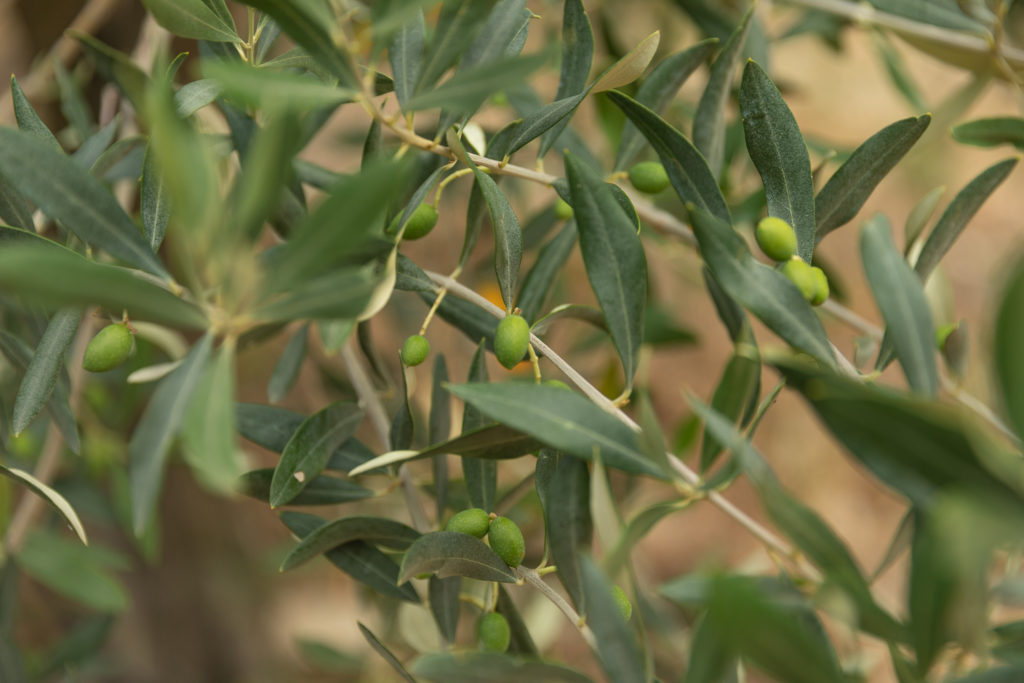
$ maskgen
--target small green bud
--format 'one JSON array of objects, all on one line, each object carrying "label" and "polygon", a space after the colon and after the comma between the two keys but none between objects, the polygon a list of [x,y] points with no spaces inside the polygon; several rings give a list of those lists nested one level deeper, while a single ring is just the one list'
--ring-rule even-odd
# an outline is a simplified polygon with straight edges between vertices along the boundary
[{"label": "small green bud", "polygon": [[791,258],[797,249],[797,238],[794,230],[790,224],[784,220],[773,216],[769,216],[763,219],[757,224],[755,234],[756,240],[761,250],[768,256],[776,261],[785,261]]},{"label": "small green bud", "polygon": [[519,363],[527,352],[530,340],[530,332],[529,323],[519,314],[510,314],[501,320],[496,331],[494,341],[494,348],[496,357],[505,368],[510,369]]},{"label": "small green bud", "polygon": [[555,216],[560,220],[568,220],[574,217],[573,207],[564,200],[558,197],[554,209]]},{"label": "small green bud", "polygon": [[810,302],[814,306],[818,306],[828,299],[830,292],[827,276],[821,268],[814,266],[811,269],[815,284],[815,292]]},{"label": "small green bud", "polygon": [[613,585],[612,588],[613,596],[625,620],[629,622],[632,612],[632,605],[625,592],[622,588],[617,585]]},{"label": "small green bud", "polygon": [[422,203],[416,209],[410,217],[406,225],[403,235],[403,240],[416,240],[425,236],[431,232],[437,223],[438,217],[438,213],[435,207],[426,203]]},{"label": "small green bud", "polygon": [[473,536],[477,538],[482,538],[487,534],[490,523],[490,518],[487,512],[480,508],[471,508],[462,511],[454,515],[448,522],[445,528],[446,531],[453,531]]},{"label": "small green bud", "polygon": [[650,161],[638,163],[628,170],[628,175],[631,183],[637,190],[649,194],[656,194],[667,188],[670,182],[667,172],[661,163]]},{"label": "small green bud", "polygon": [[415,366],[421,364],[426,358],[430,351],[430,345],[428,340],[424,336],[416,334],[407,338],[403,345],[400,355],[402,362],[407,366]]},{"label": "small green bud", "polygon": [[797,256],[794,256],[782,266],[782,273],[794,283],[808,301],[812,301],[818,290],[818,284],[811,266]]},{"label": "small green bud", "polygon": [[509,648],[511,637],[510,627],[504,616],[496,612],[490,612],[481,616],[477,625],[477,631],[481,649],[488,652],[503,653]]},{"label": "small green bud", "polygon": [[525,555],[525,542],[521,530],[511,519],[499,516],[492,521],[488,533],[491,547],[497,555],[511,567],[518,567]]},{"label": "small green bud", "polygon": [[959,322],[944,325],[936,330],[936,346],[939,351],[943,351],[947,340],[950,334],[954,332],[959,326]]},{"label": "small green bud", "polygon": [[85,370],[92,372],[104,372],[115,368],[122,364],[130,355],[134,344],[133,336],[126,323],[122,322],[106,326],[96,334],[86,347],[82,365]]}]

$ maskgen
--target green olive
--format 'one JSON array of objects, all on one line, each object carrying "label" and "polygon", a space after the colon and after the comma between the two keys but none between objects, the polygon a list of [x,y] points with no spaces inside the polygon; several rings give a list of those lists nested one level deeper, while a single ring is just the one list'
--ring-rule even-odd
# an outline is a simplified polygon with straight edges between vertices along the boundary
[{"label": "green olive", "polygon": [[482,538],[487,534],[490,523],[490,518],[487,512],[480,508],[471,508],[462,511],[454,515],[448,522],[445,528],[446,531],[452,531],[470,535],[478,538]]},{"label": "green olive", "polygon": [[809,302],[813,300],[818,290],[818,283],[811,266],[797,256],[794,256],[782,266],[782,273],[793,282]]},{"label": "green olive", "polygon": [[959,328],[959,322],[943,325],[936,330],[936,346],[939,351],[943,351],[945,347],[946,341],[950,335]]},{"label": "green olive", "polygon": [[481,616],[477,625],[477,631],[481,649],[488,652],[503,653],[509,648],[511,637],[510,627],[504,616],[496,612],[490,612]]},{"label": "green olive", "polygon": [[649,194],[656,194],[667,188],[670,182],[667,172],[661,163],[651,161],[638,163],[628,170],[628,175],[631,183],[637,190]]},{"label": "green olive", "polygon": [[625,592],[622,588],[614,584],[612,587],[613,596],[625,620],[629,622],[632,612],[632,605]]},{"label": "green olive", "polygon": [[560,197],[556,202],[554,209],[555,216],[561,220],[568,220],[574,217],[573,207]]},{"label": "green olive", "polygon": [[765,254],[776,261],[785,261],[791,258],[797,249],[797,238],[794,230],[790,224],[781,218],[770,216],[763,219],[757,224],[755,234],[758,245]]},{"label": "green olive", "polygon": [[424,336],[416,334],[407,338],[401,350],[400,354],[402,362],[407,366],[415,366],[421,364],[426,358],[430,351],[430,345],[428,340]]},{"label": "green olive", "polygon": [[812,306],[818,306],[828,299],[830,292],[828,278],[821,268],[814,266],[811,269],[815,284],[815,293],[811,300]]},{"label": "green olive", "polygon": [[437,223],[438,217],[438,213],[435,207],[426,203],[419,205],[410,217],[406,225],[403,235],[403,240],[416,240],[425,236],[431,232]]},{"label": "green olive", "polygon": [[523,535],[520,529],[511,519],[499,516],[494,519],[491,523],[488,534],[491,547],[497,555],[511,567],[518,567],[525,555],[525,543]]},{"label": "green olive", "polygon": [[543,380],[545,385],[557,388],[572,391],[571,387],[564,382],[560,380],[554,379]]},{"label": "green olive", "polygon": [[96,334],[86,347],[82,365],[85,370],[92,372],[104,372],[115,368],[122,364],[131,354],[134,343],[133,335],[127,324],[122,322],[106,326]]},{"label": "green olive", "polygon": [[494,340],[494,348],[496,357],[505,368],[510,369],[514,367],[522,360],[528,349],[530,340],[530,331],[529,324],[521,315],[511,314],[503,318],[497,327]]}]

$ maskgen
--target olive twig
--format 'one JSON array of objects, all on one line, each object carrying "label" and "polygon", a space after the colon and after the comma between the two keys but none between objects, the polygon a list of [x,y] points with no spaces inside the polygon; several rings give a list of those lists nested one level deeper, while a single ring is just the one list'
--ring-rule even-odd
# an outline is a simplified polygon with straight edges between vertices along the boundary
[{"label": "olive twig", "polygon": [[550,601],[575,625],[586,642],[596,653],[597,643],[593,632],[585,621],[564,598],[547,584],[541,577],[536,570],[520,566],[513,570],[518,577],[535,588]]}]

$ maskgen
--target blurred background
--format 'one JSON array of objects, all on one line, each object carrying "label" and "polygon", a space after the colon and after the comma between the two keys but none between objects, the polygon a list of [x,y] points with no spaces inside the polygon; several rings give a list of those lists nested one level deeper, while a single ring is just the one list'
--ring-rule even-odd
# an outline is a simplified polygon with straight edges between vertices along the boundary
[{"label": "blurred background", "polygon": [[[83,641],[109,634],[99,656],[63,680],[154,682],[385,681],[394,676],[365,643],[355,623],[361,620],[403,657],[438,644],[423,610],[381,606],[359,585],[321,560],[282,575],[276,569],[294,540],[273,513],[256,500],[215,498],[200,488],[180,465],[171,465],[161,505],[159,529],[140,546],[124,533],[108,511],[119,504],[116,469],[136,414],[126,408],[148,387],[123,386],[124,374],[91,380],[86,392],[86,457],[65,467],[69,475],[62,490],[89,519],[89,531],[120,554],[113,565],[124,586],[124,607],[109,620],[23,576],[14,637],[25,652],[44,652],[77,627]],[[932,188],[946,186],[940,210],[965,183],[1008,153],[959,145],[948,135],[951,124],[981,116],[1020,113],[1021,94],[1003,81],[978,82],[971,73],[935,60],[873,30],[851,26],[836,31],[833,44],[810,32],[772,43],[769,67],[812,148],[812,166],[822,161],[828,148],[844,153],[896,119],[931,111],[936,118],[922,140],[877,189],[858,218],[824,242],[820,252],[842,301],[872,322],[880,321],[859,264],[856,226],[875,211],[888,214],[901,244],[903,224],[912,207]],[[62,35],[72,23],[124,52],[152,58],[146,43],[155,32],[136,0],[0,0],[0,72],[15,74],[38,111],[68,147],[76,145],[73,107],[59,101],[68,80],[81,84],[85,105],[104,123],[106,90],[91,66]],[[787,487],[831,524],[868,573],[882,560],[906,507],[901,499],[878,486],[839,450],[797,397],[783,391],[754,440]],[[709,399],[733,350],[703,286],[699,260],[688,246],[650,232],[646,244],[654,299],[664,303],[675,325],[693,334],[695,343],[655,347],[641,372],[668,440],[689,460],[698,444],[684,397],[688,391]],[[971,352],[964,388],[991,405],[989,358],[991,321],[1006,267],[1023,246],[1019,167],[980,211],[928,287],[942,320],[968,322]],[[711,505],[697,504],[662,521],[641,543],[633,559],[642,586],[650,591],[669,578],[707,566],[771,570],[771,560],[754,538]],[[656,62],[704,37],[679,2],[587,2],[598,43],[595,72],[609,62],[608,52],[629,48],[656,28],[663,33]],[[577,631],[531,590],[512,589],[537,641],[552,657],[600,675]],[[613,348],[584,325],[570,320],[547,333],[552,346],[611,396],[619,392]],[[468,182],[457,182],[445,193],[438,230],[406,251],[419,265],[446,273],[454,266],[463,231]],[[427,309],[416,295],[397,291],[389,307],[370,323],[372,337],[391,379],[393,406],[401,372],[396,355],[402,338],[417,331]],[[352,395],[340,363],[312,346],[298,382],[281,405],[309,415],[331,400]],[[367,122],[355,108],[342,108],[302,155],[338,172],[357,167]],[[289,336],[283,334],[240,355],[239,400],[267,404],[266,382]],[[656,654],[667,680],[677,680],[685,668],[685,615],[661,603],[656,613],[671,618]],[[590,97],[572,123],[610,167],[614,147],[604,132],[616,119]],[[446,354],[452,379],[464,378],[475,345],[441,321],[433,322],[428,335],[434,349]],[[883,650],[834,626],[843,656],[860,656],[867,681],[895,681]],[[539,561],[544,545],[537,496],[530,494],[510,512],[527,534],[527,563]],[[535,19],[525,52],[538,49],[560,30],[561,2],[529,0]],[[673,492],[653,484],[611,479],[625,516]],[[593,302],[577,252],[548,303]],[[706,67],[692,76],[666,117],[686,130],[707,77]],[[799,15],[785,3],[761,1],[757,11],[769,37],[787,36]],[[495,296],[486,232],[462,281],[488,296]],[[506,182],[521,219],[551,204],[555,194],[537,186]],[[902,614],[904,563],[896,562],[876,583],[882,605]],[[427,363],[408,375],[419,416],[426,415],[430,377]],[[531,472],[532,459],[501,462],[499,489],[511,486]],[[848,357],[854,357],[858,333],[825,317],[830,336]],[[755,497],[741,480],[727,496],[757,519],[764,519]],[[509,109],[497,102],[477,119],[490,133],[512,118]],[[401,515],[402,500],[392,494],[373,499],[362,509]],[[557,68],[532,80],[542,98],[550,101],[557,86]],[[902,64],[917,98],[898,92],[890,75],[894,64]],[[272,466],[277,457],[245,441],[253,466]],[[6,93],[0,111],[4,125],[14,121]],[[46,57],[53,49],[66,68],[55,73]],[[174,41],[172,52],[195,51],[194,43]],[[514,160],[532,168],[531,145]],[[762,347],[780,342],[759,326]],[[903,384],[896,365],[881,380]],[[215,113],[206,112],[203,125],[222,126]],[[720,3],[726,11],[742,10],[739,0]],[[198,77],[186,62],[180,82]],[[492,379],[506,372],[490,358]],[[672,211],[679,207],[663,195],[656,200]],[[766,370],[762,386],[769,389],[777,380]],[[430,465],[413,471],[427,481]],[[232,7],[241,27],[245,9]],[[453,458],[452,476],[462,476]]]}]

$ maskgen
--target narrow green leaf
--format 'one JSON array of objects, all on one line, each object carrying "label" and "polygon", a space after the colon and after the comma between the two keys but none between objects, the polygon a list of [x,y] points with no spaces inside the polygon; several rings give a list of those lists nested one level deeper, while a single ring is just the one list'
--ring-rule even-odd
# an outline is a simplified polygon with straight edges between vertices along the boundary
[{"label": "narrow green leaf", "polygon": [[[398,565],[386,554],[374,546],[363,541],[356,540],[337,547],[325,553],[325,558],[343,572],[385,596],[408,602],[419,603],[420,599],[414,588],[408,583],[397,582]],[[313,532],[324,523],[323,519],[314,515],[288,511],[281,514],[281,521],[297,536],[301,539]]]},{"label": "narrow green leaf", "polygon": [[234,26],[227,22],[224,17],[213,10],[202,0],[141,0],[159,24],[172,33],[188,38],[220,42],[240,42]]},{"label": "narrow green leaf", "polygon": [[286,409],[273,406],[248,403],[239,403],[235,405],[236,415],[236,425],[239,432],[243,437],[266,449],[280,454],[297,429],[305,421],[306,416]]},{"label": "narrow green leaf", "polygon": [[988,33],[985,25],[964,12],[958,2],[951,0],[933,0],[925,3],[920,0],[871,0],[870,4],[879,10],[929,25],[970,32],[984,35]]},{"label": "narrow green leaf", "polygon": [[24,196],[0,176],[0,219],[15,227],[34,232],[33,209]]},{"label": "narrow green leaf", "polygon": [[140,200],[142,221],[145,239],[154,253],[158,251],[165,235],[171,212],[170,200],[166,186],[162,179],[154,157],[147,145],[141,181],[141,187]]},{"label": "narrow green leaf", "polygon": [[271,403],[278,403],[288,393],[294,384],[306,355],[307,342],[309,325],[307,324],[299,328],[289,341],[275,367],[268,385],[268,398]]},{"label": "narrow green leaf", "polygon": [[551,240],[542,248],[534,264],[526,274],[516,300],[517,306],[521,309],[521,313],[528,322],[535,322],[543,307],[545,301],[550,294],[553,283],[576,243],[577,233],[575,222],[571,221]]},{"label": "narrow green leaf", "polygon": [[588,278],[603,313],[623,366],[627,388],[632,386],[639,359],[647,291],[647,266],[642,244],[629,214],[624,211],[610,188],[596,171],[571,155],[567,155],[565,161],[571,199],[579,232],[579,242]]},{"label": "narrow green leaf", "polygon": [[415,111],[442,107],[446,110],[456,113],[470,113],[476,110],[487,97],[504,88],[519,84],[531,73],[546,63],[549,59],[547,54],[542,52],[534,55],[508,57],[494,62],[490,62],[455,74],[449,79],[429,91],[420,92],[406,101],[403,111]]},{"label": "narrow green leaf", "polygon": [[534,657],[540,657],[538,649],[531,636],[526,623],[504,586],[499,585],[495,611],[505,616],[509,624],[511,633],[509,653],[524,655]]},{"label": "narrow green leaf", "polygon": [[[373,492],[346,479],[325,475],[320,475],[310,480],[300,493],[290,501],[289,505],[301,506],[336,505],[363,500],[375,496]],[[271,482],[273,478],[274,468],[263,468],[245,473],[239,480],[238,488],[244,494],[269,504]]]},{"label": "narrow green leaf", "polygon": [[815,632],[802,615],[813,614],[808,607],[787,605],[783,600],[797,600],[795,596],[780,596],[774,599],[759,585],[755,577],[735,576],[722,576],[712,579],[708,601],[708,621],[718,640],[776,679],[794,683],[842,683],[845,679],[829,641]]},{"label": "narrow green leaf", "polygon": [[187,118],[203,108],[215,102],[221,95],[221,84],[215,80],[206,78],[184,84],[175,93],[173,98],[175,113],[182,118]]},{"label": "narrow green leaf", "polygon": [[[472,505],[490,512],[495,500],[497,481],[497,468],[496,463],[469,457],[464,455],[461,460],[467,492]],[[484,429],[488,422],[483,413],[474,406],[468,404],[464,407],[460,438],[472,437]],[[484,345],[480,342],[472,358],[467,378],[467,382],[485,383],[489,382]]]},{"label": "narrow green leaf", "polygon": [[351,87],[358,87],[359,79],[354,72],[347,56],[343,54],[335,44],[330,33],[331,28],[314,3],[291,0],[243,0],[243,4],[249,5],[272,17],[283,31],[308,53],[316,62],[337,78],[342,86]]},{"label": "narrow green leaf", "polygon": [[392,420],[389,438],[389,444],[394,450],[405,451],[410,449],[414,435],[415,425],[412,408],[409,384],[409,373],[406,369],[402,371],[402,389],[399,396],[401,401]]},{"label": "narrow green leaf", "polygon": [[425,24],[423,14],[421,10],[396,32],[388,48],[388,58],[393,74],[395,94],[401,107],[404,111],[407,103],[412,97],[418,80],[425,39]]},{"label": "narrow green leaf", "polygon": [[150,82],[149,78],[132,60],[129,56],[109,46],[90,35],[69,29],[68,34],[77,40],[82,46],[85,54],[95,63],[97,71],[106,80],[116,85],[125,95],[138,111],[142,111],[146,90]]},{"label": "narrow green leaf", "polygon": [[917,278],[893,243],[888,219],[879,214],[863,225],[860,242],[861,254],[867,278],[886,324],[887,334],[892,341],[910,387],[917,392],[935,397],[939,384],[934,345],[934,330],[929,307],[921,280]]},{"label": "narrow green leaf", "polygon": [[713,626],[706,615],[699,619],[693,628],[690,644],[690,657],[683,683],[719,683],[730,680],[727,676],[728,672],[736,668],[736,656],[726,643],[722,642],[718,637]]},{"label": "narrow green leaf", "polygon": [[131,264],[160,277],[169,278],[168,272],[143,239],[134,224],[105,186],[66,156],[27,134],[10,128],[0,128],[0,174],[52,218],[61,222],[85,242]]},{"label": "narrow green leaf", "polygon": [[11,88],[12,102],[16,121],[20,129],[33,136],[40,141],[48,144],[56,151],[63,153],[63,149],[59,142],[35,111],[13,74],[11,78]]},{"label": "narrow green leaf", "polygon": [[31,491],[56,509],[61,516],[65,519],[83,545],[88,545],[88,539],[81,521],[71,504],[58,492],[26,471],[17,468],[9,467],[0,464],[0,474],[4,475],[27,486]]},{"label": "narrow green leaf", "polygon": [[951,131],[953,138],[959,142],[982,147],[991,147],[1003,144],[1010,144],[1020,149],[1024,149],[1024,118],[1014,117],[994,117],[978,119],[954,126]]},{"label": "narrow green leaf", "polygon": [[1024,435],[1024,354],[1020,354],[1020,340],[1024,338],[1024,261],[1018,261],[1001,296],[995,327],[993,352],[995,365],[995,369],[1007,414],[1018,435]]},{"label": "narrow green leaf", "polygon": [[[590,21],[581,0],[567,0],[563,5],[560,78],[554,101],[560,101],[571,97],[585,94],[594,52],[594,39]],[[538,154],[539,158],[544,156],[551,148],[568,122],[567,114],[551,128],[543,133]]]},{"label": "narrow green leaf", "polygon": [[[968,434],[972,428],[962,413],[950,406],[847,379],[793,360],[775,359],[773,363],[787,379],[787,384],[802,393],[828,428],[852,455],[889,486],[897,490],[918,506],[927,507],[939,492],[964,491],[981,500],[987,500],[1024,510],[1024,501],[1014,482],[1013,463],[1002,463],[996,453],[986,453],[984,460],[975,450],[976,437]],[[1011,474],[1000,475],[1004,469]]]},{"label": "narrow green leaf", "polygon": [[692,225],[700,247],[702,256],[714,279],[725,292],[766,324],[769,328],[792,346],[809,354],[827,366],[834,366],[834,356],[823,326],[796,286],[779,272],[755,260],[743,239],[727,224],[692,205],[690,212]]},{"label": "narrow green leaf", "polygon": [[984,202],[1007,177],[1021,157],[1012,157],[991,166],[968,183],[956,196],[944,212],[929,235],[915,264],[914,269],[924,283],[948,251]]},{"label": "narrow green leaf", "polygon": [[361,622],[357,622],[359,629],[364,637],[370,645],[399,675],[405,683],[419,683],[408,672],[395,655],[391,653],[383,643],[366,627]]},{"label": "narrow green leaf", "polygon": [[[438,354],[434,361],[431,385],[431,399],[428,423],[428,443],[437,443],[447,441],[451,434],[451,402],[450,397],[444,387],[448,383],[449,377],[446,361],[443,354]],[[435,489],[436,519],[443,518],[447,505],[449,473],[447,453],[442,453],[432,459],[432,467]]]},{"label": "narrow green leaf", "polygon": [[52,317],[35,350],[19,387],[13,410],[12,421],[12,429],[15,435],[20,434],[46,405],[56,385],[68,349],[78,329],[82,316],[81,309],[65,309],[58,312]]},{"label": "narrow green leaf", "polygon": [[450,0],[444,3],[435,31],[423,55],[416,92],[423,93],[432,89],[442,75],[455,64],[472,43],[495,4],[495,0]]},{"label": "narrow green leaf", "polygon": [[468,651],[431,653],[421,655],[411,665],[412,672],[425,680],[440,683],[476,683],[483,680],[493,683],[521,683],[527,681],[543,681],[547,683],[593,683],[592,679],[563,665],[538,659],[517,657],[507,654]]},{"label": "narrow green leaf", "polygon": [[284,109],[301,112],[321,107],[328,107],[352,100],[358,91],[325,83],[311,74],[300,74],[292,71],[253,67],[237,60],[218,60],[204,65],[204,75],[216,83],[222,95],[252,108],[279,112]]},{"label": "narrow green leaf", "polygon": [[882,61],[890,80],[897,91],[901,94],[913,111],[926,111],[930,109],[923,98],[918,84],[906,66],[904,58],[894,45],[889,35],[877,29],[871,32],[874,46]]},{"label": "narrow green leaf", "polygon": [[288,571],[340,545],[356,540],[362,540],[372,544],[398,550],[406,550],[421,534],[407,525],[385,518],[369,516],[353,516],[341,518],[323,525],[303,537],[299,545],[292,549],[282,562],[280,571]]},{"label": "narrow green leaf", "polygon": [[794,117],[778,90],[761,67],[749,60],[744,71],[740,91],[740,107],[748,153],[762,179],[765,189],[769,214],[784,219],[795,229],[798,240],[798,253],[806,262],[811,263],[815,240],[814,191],[808,154],[805,142]]},{"label": "narrow green leaf", "polygon": [[84,546],[47,530],[36,528],[26,538],[16,557],[16,561],[25,574],[34,578],[55,591],[94,610],[105,612],[121,612],[129,607],[129,598],[124,588],[110,570],[126,570],[126,559],[110,550]]},{"label": "narrow green leaf", "polygon": [[[93,262],[41,238],[27,236],[33,243],[7,246],[0,252],[0,289],[15,293],[29,300],[54,310],[69,306],[100,305],[112,311],[127,311],[130,318],[192,329],[204,329],[207,324],[204,313],[196,306],[126,269]],[[22,231],[0,228],[0,232],[18,233]]]},{"label": "narrow green leaf", "polygon": [[612,415],[577,393],[546,385],[508,382],[500,384],[469,384],[450,386],[450,391],[483,413],[524,433],[529,434],[552,447],[586,460],[592,460],[596,450],[605,465],[634,474],[641,474],[660,479],[665,479],[665,474],[642,453],[636,433]]},{"label": "narrow green leaf", "polygon": [[456,73],[478,66],[520,54],[527,38],[529,24],[535,15],[527,9],[525,0],[498,0],[475,39],[460,60]]},{"label": "narrow green leaf", "polygon": [[431,576],[428,583],[428,596],[430,608],[440,632],[446,643],[455,644],[460,608],[460,596],[462,577],[458,576],[443,578]]},{"label": "narrow green leaf", "polygon": [[[57,381],[50,400],[45,406],[68,446],[76,455],[79,451],[80,445],[76,420],[69,405],[69,389],[66,381]],[[6,330],[0,329],[0,353],[7,357],[7,360],[20,370],[26,373],[31,362],[33,354],[32,349],[19,338]]]},{"label": "narrow green leaf", "polygon": [[913,208],[908,215],[904,227],[904,255],[909,254],[934,212],[942,195],[945,191],[945,186],[938,186],[927,193]]},{"label": "narrow green leaf", "polygon": [[224,342],[198,382],[194,398],[189,402],[183,423],[184,451],[185,460],[201,483],[219,493],[230,493],[235,490],[239,478],[245,470],[245,460],[237,446],[235,432],[235,381],[235,348],[233,339]]},{"label": "narrow green leaf", "polygon": [[699,102],[693,125],[693,144],[703,154],[714,177],[720,177],[724,158],[726,125],[726,108],[737,69],[743,56],[754,8],[751,6],[730,36],[712,66],[707,84]]},{"label": "narrow green leaf", "polygon": [[134,532],[140,536],[149,526],[161,488],[164,470],[171,442],[183,422],[189,403],[209,360],[213,339],[210,334],[206,334],[196,343],[177,368],[159,383],[129,442],[129,479],[132,497],[132,516]]},{"label": "narrow green leaf", "polygon": [[857,213],[880,182],[919,139],[930,123],[932,117],[928,114],[918,117],[913,117],[893,123],[876,133],[858,147],[834,174],[818,194],[815,201],[816,241],[820,241],[825,235],[851,220]]},{"label": "narrow green leaf", "polygon": [[[742,417],[752,399],[756,401],[756,391],[760,384],[761,362],[754,349],[743,349],[738,346],[726,367],[712,397],[711,406],[713,410],[727,418],[734,424]],[[724,445],[705,429],[701,450],[701,471],[705,473],[713,466]]]},{"label": "narrow green leaf", "polygon": [[653,528],[656,524],[670,514],[686,509],[694,501],[690,497],[681,499],[657,503],[645,508],[634,516],[624,527],[614,545],[603,559],[602,564],[606,572],[610,575],[617,575],[629,562],[635,547]]},{"label": "narrow green leaf", "polygon": [[[718,42],[717,39],[711,38],[699,42],[687,49],[667,57],[655,67],[638,88],[635,97],[637,102],[659,115],[668,105],[691,74],[706,61]],[[629,166],[643,146],[643,138],[633,121],[627,121],[622,131],[614,170],[621,170]]]},{"label": "narrow green leaf", "polygon": [[339,268],[311,278],[285,292],[266,301],[251,312],[255,319],[267,322],[309,319],[355,319],[363,312],[387,274],[371,264],[361,268]]},{"label": "narrow green leaf", "polygon": [[337,402],[331,404],[304,421],[291,437],[276,468],[271,486],[270,499],[271,507],[278,507],[287,503],[298,494],[311,479],[321,473],[333,452],[352,435],[363,417],[362,411],[350,403]]},{"label": "narrow green leaf", "polygon": [[597,654],[608,679],[617,683],[643,683],[645,679],[643,662],[632,631],[625,619],[613,595],[610,583],[590,557],[585,555],[580,558],[581,577],[587,608],[587,622],[593,631],[597,644]]},{"label": "narrow green leaf", "polygon": [[457,532],[441,531],[424,534],[410,546],[403,559],[399,573],[399,583],[403,582],[421,573],[433,572],[440,578],[459,576],[481,580],[514,583],[517,579],[516,575],[488,545],[475,537]]},{"label": "narrow green leaf", "polygon": [[656,53],[660,40],[660,31],[655,31],[646,37],[629,52],[610,67],[597,79],[591,87],[592,92],[599,92],[611,90],[627,85],[635,80],[644,72]]},{"label": "narrow green leaf", "polygon": [[590,475],[587,463],[580,459],[556,453],[556,461],[547,486],[547,502],[544,508],[545,526],[547,543],[553,565],[558,566],[558,577],[579,613],[584,616],[587,612],[581,571],[580,558],[591,551],[593,528],[590,511]]},{"label": "narrow green leaf", "polygon": [[514,133],[507,152],[510,155],[565,120],[573,113],[585,97],[586,92],[556,100],[537,109],[524,117],[519,123],[514,126]]},{"label": "narrow green leaf", "polygon": [[645,137],[657,153],[668,174],[673,187],[682,200],[697,205],[705,211],[730,224],[731,220],[726,202],[715,178],[702,155],[687,138],[652,111],[622,93],[612,92],[607,95],[626,115]]}]

